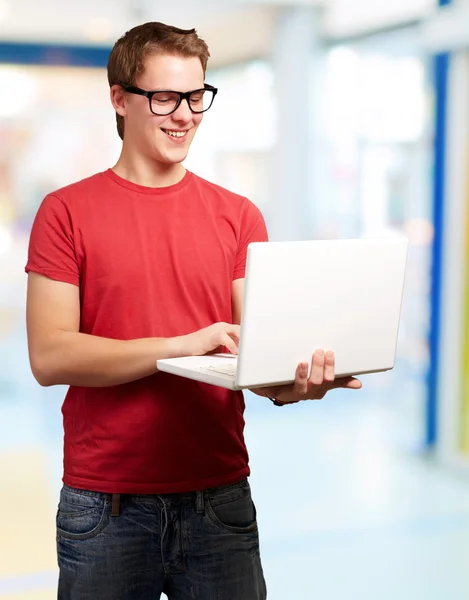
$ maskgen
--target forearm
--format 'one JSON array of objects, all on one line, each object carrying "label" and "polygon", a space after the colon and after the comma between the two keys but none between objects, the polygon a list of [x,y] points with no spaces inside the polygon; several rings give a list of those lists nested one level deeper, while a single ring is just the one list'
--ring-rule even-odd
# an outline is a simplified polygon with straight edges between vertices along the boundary
[{"label": "forearm", "polygon": [[59,384],[88,387],[105,387],[123,384],[149,376],[157,372],[156,361],[163,358],[170,358],[184,355],[184,337],[168,338],[148,338],[125,341],[105,338],[74,332],[58,331],[51,338],[31,359],[33,372],[38,382],[44,386],[61,385]]}]

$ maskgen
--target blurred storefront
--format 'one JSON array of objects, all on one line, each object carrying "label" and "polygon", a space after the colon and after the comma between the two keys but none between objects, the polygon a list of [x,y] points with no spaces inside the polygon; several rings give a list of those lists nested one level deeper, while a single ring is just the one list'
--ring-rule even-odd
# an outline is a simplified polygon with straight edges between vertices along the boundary
[{"label": "blurred storefront", "polygon": [[317,180],[317,196],[324,199],[313,206],[316,237],[337,237],[405,234],[411,241],[398,350],[397,368],[386,378],[375,379],[379,390],[374,389],[375,380],[370,378],[371,393],[385,398],[396,417],[396,435],[400,442],[417,448],[424,446],[429,346],[431,251],[433,239],[432,206],[433,115],[432,106],[432,86],[428,76],[429,62],[419,48],[417,33],[414,27],[373,36],[331,48],[326,57],[322,103],[322,134],[316,144],[316,156],[320,157],[321,166]]},{"label": "blurred storefront", "polygon": [[440,78],[440,93],[443,105],[441,128],[444,154],[440,166],[443,201],[442,220],[441,276],[440,337],[438,346],[437,387],[434,392],[437,398],[438,435],[437,440],[437,455],[444,465],[469,472],[469,225],[469,182],[467,174],[469,151],[469,2],[465,0],[439,0],[440,9],[425,21],[421,29],[421,42],[426,51],[435,55],[444,77]]}]

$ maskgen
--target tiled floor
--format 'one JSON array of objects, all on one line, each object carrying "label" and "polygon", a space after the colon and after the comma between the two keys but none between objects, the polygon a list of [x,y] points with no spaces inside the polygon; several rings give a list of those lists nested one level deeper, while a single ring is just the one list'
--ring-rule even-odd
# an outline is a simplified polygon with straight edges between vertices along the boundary
[{"label": "tiled floor", "polygon": [[343,397],[339,399],[301,409],[303,416],[301,422],[293,412],[286,416],[277,414],[266,420],[252,419],[249,428],[249,439],[254,470],[253,485],[257,498],[263,543],[265,569],[270,591],[270,599],[337,600],[345,598],[365,600],[461,600],[469,598],[469,483],[441,470],[422,455],[393,445],[389,437],[389,413],[383,405],[375,406],[371,400],[353,400]]},{"label": "tiled floor", "polygon": [[[442,469],[420,451],[419,382],[400,381],[395,372],[392,381],[387,374],[366,378],[363,392],[333,392],[327,400],[279,409],[259,398],[248,394],[246,435],[251,458],[253,492],[258,511],[263,559],[270,600],[467,600],[469,596],[469,483]],[[24,335],[21,328],[0,345],[0,488],[1,494],[0,529],[0,600],[48,600],[56,597],[55,580],[54,516],[60,482],[61,454],[60,404],[64,388],[41,390],[29,376]]]}]

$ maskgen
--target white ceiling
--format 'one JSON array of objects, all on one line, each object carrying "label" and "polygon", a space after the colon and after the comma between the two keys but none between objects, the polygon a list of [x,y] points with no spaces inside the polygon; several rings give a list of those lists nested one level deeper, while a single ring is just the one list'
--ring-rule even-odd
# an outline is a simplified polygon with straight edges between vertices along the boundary
[{"label": "white ceiling", "polygon": [[101,44],[109,45],[134,25],[150,20],[165,22],[184,28],[196,27],[200,35],[206,39],[212,54],[211,66],[244,59],[264,53],[270,42],[276,9],[262,4],[258,5],[241,0],[178,0],[174,2],[153,0],[0,0],[0,40]]},{"label": "white ceiling", "polygon": [[214,67],[268,54],[272,49],[275,24],[286,5],[311,4],[324,5],[324,29],[327,36],[344,36],[429,14],[435,6],[437,0],[338,0],[176,0],[172,3],[168,0],[0,0],[0,40],[31,41],[41,41],[65,43],[111,44],[129,28],[144,21],[155,20],[173,24],[183,28],[196,27],[199,33],[208,42],[212,56],[209,66]]},{"label": "white ceiling", "polygon": [[407,22],[421,19],[430,15],[437,9],[438,0],[330,0],[324,25],[327,32],[334,37],[347,36],[367,30],[380,29],[396,25],[401,22]]}]

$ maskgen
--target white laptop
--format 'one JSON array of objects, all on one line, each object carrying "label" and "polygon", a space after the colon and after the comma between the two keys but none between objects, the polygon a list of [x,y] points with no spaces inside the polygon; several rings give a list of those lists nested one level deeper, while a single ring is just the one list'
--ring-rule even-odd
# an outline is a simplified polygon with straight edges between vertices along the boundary
[{"label": "white laptop", "polygon": [[314,349],[333,350],[336,358],[336,377],[382,372],[394,368],[408,249],[407,238],[393,238],[284,242],[251,243],[248,248],[245,285],[238,355],[222,354],[159,360],[156,367],[161,371],[234,390],[294,382],[297,365],[304,360],[310,364]]}]

